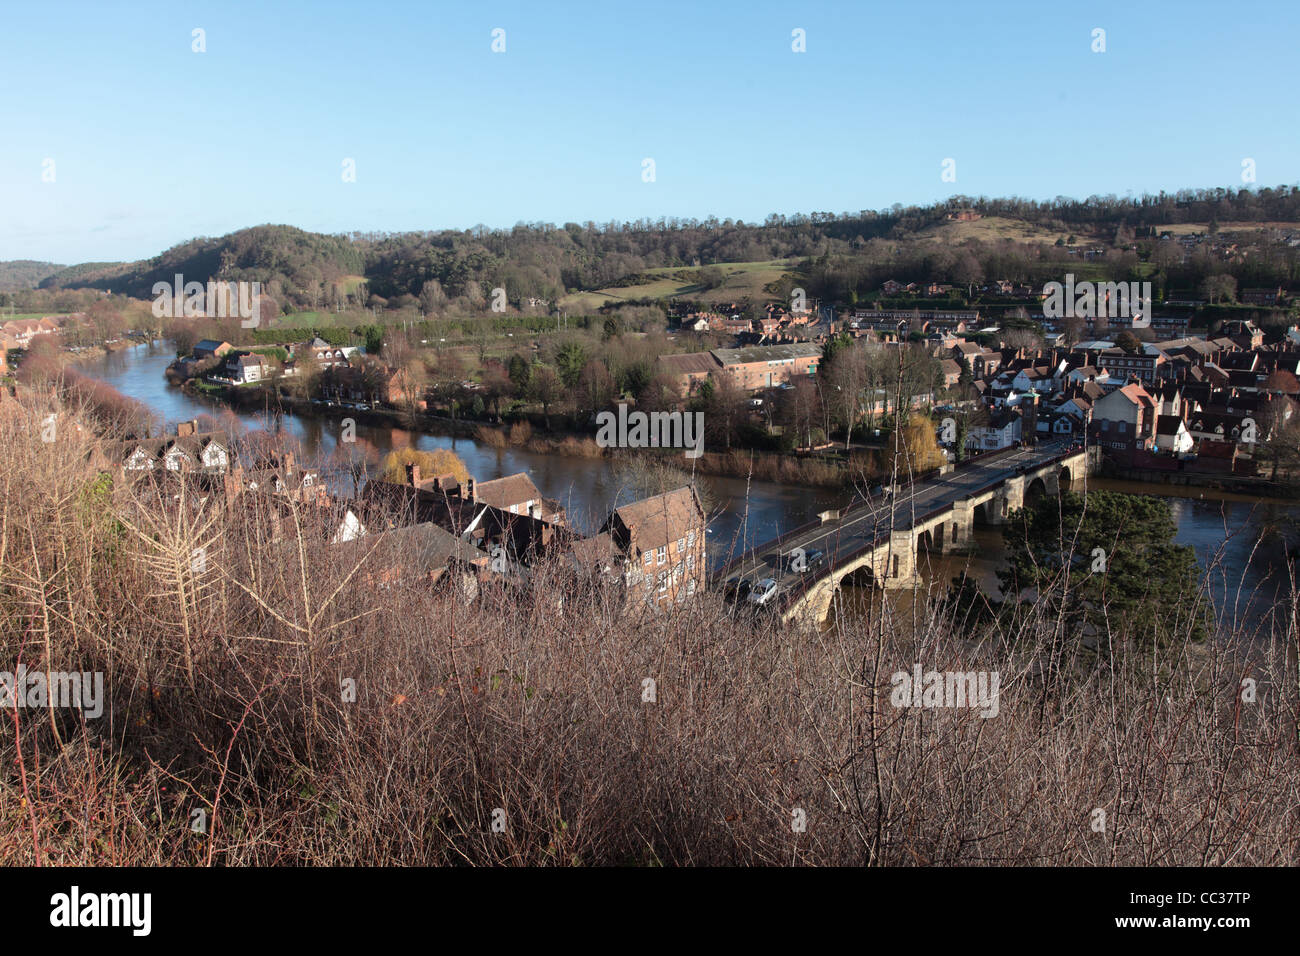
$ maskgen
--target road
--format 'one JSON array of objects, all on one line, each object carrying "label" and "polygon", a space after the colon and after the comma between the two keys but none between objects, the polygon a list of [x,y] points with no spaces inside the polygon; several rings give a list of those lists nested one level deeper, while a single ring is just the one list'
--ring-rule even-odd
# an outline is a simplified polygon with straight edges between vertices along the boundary
[{"label": "road", "polygon": [[[917,484],[895,497],[876,496],[873,500],[875,507],[864,507],[839,520],[830,521],[780,542],[780,554],[788,554],[796,548],[821,550],[827,554],[826,566],[840,565],[839,556],[852,554],[871,542],[879,534],[888,535],[891,528],[891,512],[894,531],[911,527],[913,518],[962,499],[968,494],[1016,474],[1019,468],[1035,465],[1065,452],[1071,441],[1063,439],[1041,442],[1032,448],[1021,449],[987,460],[978,459],[944,476]],[[779,586],[773,601],[780,602],[786,591],[801,584],[804,576],[797,571],[780,570],[776,544],[757,547],[740,565],[728,569],[726,580],[731,586],[745,580],[751,587],[763,578],[774,578]]]}]

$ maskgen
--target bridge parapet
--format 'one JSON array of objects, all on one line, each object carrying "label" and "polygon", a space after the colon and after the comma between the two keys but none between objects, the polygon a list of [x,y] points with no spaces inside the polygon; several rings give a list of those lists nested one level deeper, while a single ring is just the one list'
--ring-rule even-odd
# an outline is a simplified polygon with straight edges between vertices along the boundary
[{"label": "bridge parapet", "polygon": [[[917,516],[911,528],[884,532],[851,553],[841,553],[833,567],[828,566],[815,578],[810,576],[785,595],[781,613],[783,620],[806,619],[821,622],[828,612],[836,590],[845,578],[866,568],[874,586],[889,589],[919,586],[917,553],[921,537],[926,536],[929,547],[943,553],[961,553],[973,549],[976,510],[982,506],[988,524],[1005,524],[1011,512],[1025,506],[1026,496],[1034,482],[1040,481],[1047,494],[1060,495],[1062,475],[1072,484],[1098,469],[1094,448],[1079,449],[1057,454],[979,487],[956,500]],[[814,525],[851,517],[872,502],[856,502],[847,508],[819,515]],[[789,532],[755,552],[766,551],[794,534]]]}]

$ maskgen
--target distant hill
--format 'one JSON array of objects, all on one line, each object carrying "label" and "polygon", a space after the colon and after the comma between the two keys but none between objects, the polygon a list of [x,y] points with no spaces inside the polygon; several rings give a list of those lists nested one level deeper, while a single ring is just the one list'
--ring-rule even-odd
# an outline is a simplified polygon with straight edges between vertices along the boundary
[{"label": "distant hill", "polygon": [[[518,224],[512,228],[339,235],[317,234],[286,225],[260,225],[217,238],[195,238],[150,259],[131,263],[85,263],[67,268],[41,263],[0,263],[0,276],[52,290],[99,289],[150,299],[155,282],[171,283],[178,272],[189,281],[257,281],[280,306],[302,310],[328,309],[333,304],[419,309],[429,314],[483,309],[494,288],[504,288],[509,304],[532,309],[583,308],[676,298],[723,302],[770,295],[795,280],[811,296],[851,302],[891,279],[971,285],[992,277],[1024,282],[1082,263],[1070,246],[1091,247],[1089,261],[1105,252],[1106,268],[1147,278],[1158,265],[1158,285],[1193,289],[1209,267],[1204,263],[1155,262],[1153,246],[1162,232],[1219,232],[1226,223],[1255,235],[1241,238],[1255,253],[1240,252],[1223,266],[1245,287],[1287,282],[1299,267],[1300,187],[1273,188],[1187,190],[1137,198],[1108,196],[1048,201],[955,196],[936,204],[841,213],[771,214],[760,223],[727,219]],[[703,282],[708,265],[723,269],[718,282]]]},{"label": "distant hill", "polygon": [[0,291],[7,291],[36,288],[45,278],[66,268],[65,266],[53,263],[29,260],[0,261]]},{"label": "distant hill", "polygon": [[96,287],[95,280],[117,275],[129,264],[118,262],[92,262],[79,264],[68,267],[61,267],[56,271],[42,279],[38,287],[45,289],[76,288]]},{"label": "distant hill", "polygon": [[206,281],[214,277],[229,281],[259,281],[267,288],[274,282],[290,290],[309,292],[312,285],[362,272],[362,254],[351,241],[343,237],[322,235],[283,225],[265,225],[242,230],[219,238],[197,238],[171,248],[151,259],[130,263],[96,263],[79,265],[50,276],[41,285],[45,288],[88,287],[111,290],[140,298],[151,298],[154,284],[160,281],[171,283],[177,273],[191,281]]}]

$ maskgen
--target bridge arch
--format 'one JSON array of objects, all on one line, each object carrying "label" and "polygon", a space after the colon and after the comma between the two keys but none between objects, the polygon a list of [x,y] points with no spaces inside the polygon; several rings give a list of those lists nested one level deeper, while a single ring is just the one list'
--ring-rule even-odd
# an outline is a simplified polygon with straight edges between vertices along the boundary
[{"label": "bridge arch", "polygon": [[1073,471],[1070,465],[1067,463],[1062,466],[1058,476],[1058,484],[1062,493],[1070,490],[1073,483]]},{"label": "bridge arch", "polygon": [[1024,500],[1026,505],[1043,497],[1046,496],[1048,490],[1046,482],[1042,476],[1036,476],[1027,484],[1024,494]]}]

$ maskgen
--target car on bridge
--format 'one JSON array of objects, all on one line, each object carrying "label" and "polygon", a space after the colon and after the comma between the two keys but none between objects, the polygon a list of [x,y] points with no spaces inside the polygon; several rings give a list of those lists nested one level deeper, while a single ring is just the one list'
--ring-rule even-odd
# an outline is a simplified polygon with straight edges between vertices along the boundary
[{"label": "car on bridge", "polygon": [[784,554],[773,553],[766,556],[764,560],[770,565],[785,572],[802,574],[819,568],[826,563],[827,555],[824,550],[816,548],[796,548]]},{"label": "car on bridge", "polygon": [[825,561],[825,553],[818,549],[794,548],[787,552],[770,552],[763,557],[763,562],[775,570],[785,573],[803,573],[813,567],[812,562],[815,556],[819,561]]},{"label": "car on bridge", "polygon": [[729,601],[738,603],[746,599],[751,589],[751,582],[739,575],[733,575],[724,582],[722,588],[724,598]]},{"label": "car on bridge", "polygon": [[748,603],[758,606],[766,605],[775,597],[778,587],[777,581],[772,578],[764,578],[757,582],[749,592],[746,598]]}]

